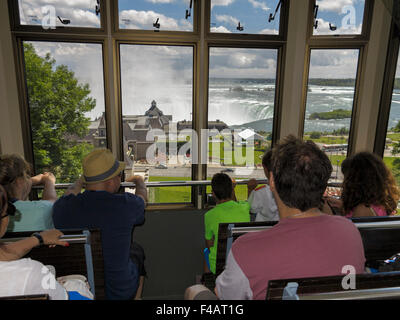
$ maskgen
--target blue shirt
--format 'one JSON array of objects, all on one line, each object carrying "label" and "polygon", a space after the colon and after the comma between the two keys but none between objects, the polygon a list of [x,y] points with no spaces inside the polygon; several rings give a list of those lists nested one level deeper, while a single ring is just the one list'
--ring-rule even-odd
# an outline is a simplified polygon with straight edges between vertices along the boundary
[{"label": "blue shirt", "polygon": [[26,201],[16,200],[14,204],[17,210],[15,216],[10,216],[8,228],[9,232],[36,231],[40,231],[54,228],[52,217],[52,213],[53,203],[49,201],[44,200],[34,201]]},{"label": "blue shirt", "polygon": [[104,264],[106,299],[121,300],[132,299],[137,291],[139,278],[137,265],[130,259],[130,248],[132,240],[132,235],[135,225],[144,223],[144,211],[145,205],[143,199],[131,193],[114,194],[104,191],[87,191],[77,195],[70,195],[62,197],[53,205],[53,219],[55,227],[59,229],[72,229],[77,228],[100,229],[101,233]]}]

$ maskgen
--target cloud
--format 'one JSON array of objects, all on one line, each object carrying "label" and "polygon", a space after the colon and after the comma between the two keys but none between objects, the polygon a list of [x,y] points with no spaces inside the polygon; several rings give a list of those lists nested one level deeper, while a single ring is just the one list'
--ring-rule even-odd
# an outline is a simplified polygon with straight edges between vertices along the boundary
[{"label": "cloud", "polygon": [[318,50],[316,49],[311,51],[310,70],[309,78],[355,78],[357,70],[358,63],[358,59],[359,51],[354,49],[326,49]]},{"label": "cloud", "polygon": [[266,28],[268,29],[264,29],[259,32],[259,34],[270,34],[277,35],[279,34],[279,30],[275,29],[270,29]]},{"label": "cloud", "polygon": [[237,18],[227,15],[216,15],[215,18],[217,21],[223,23],[231,25],[236,26],[238,25],[239,21]]},{"label": "cloud", "polygon": [[326,11],[335,12],[340,14],[342,13],[342,9],[346,6],[355,6],[353,5],[359,1],[360,0],[334,0],[336,1],[328,0],[321,0],[316,2],[319,7],[318,10],[321,11]]},{"label": "cloud", "polygon": [[253,6],[254,8],[258,8],[263,10],[264,11],[269,11],[270,9],[265,2],[258,1],[254,0],[248,0]]},{"label": "cloud", "polygon": [[233,3],[236,0],[211,0],[211,9],[215,6],[227,6]]},{"label": "cloud", "polygon": [[147,29],[154,30],[153,24],[158,18],[160,25],[160,30],[181,31],[192,31],[193,27],[191,23],[184,19],[177,21],[177,20],[155,12],[153,11],[146,11],[126,10],[122,10],[119,15],[121,27],[132,29]]},{"label": "cloud", "polygon": [[[68,26],[81,27],[100,27],[100,17],[95,14],[96,0],[72,0],[68,1],[54,0],[19,0],[20,14],[21,24],[27,24],[42,25],[42,20],[49,15],[49,11],[42,12],[42,9],[47,6],[54,6],[56,16],[59,16],[64,19],[69,19],[72,23]],[[56,27],[63,25],[56,17]]]},{"label": "cloud", "polygon": [[172,3],[175,1],[173,0],[146,0],[147,2],[154,3]]},{"label": "cloud", "polygon": [[227,28],[223,26],[218,26],[220,27],[211,27],[210,30],[211,32],[222,33],[231,33],[231,31],[227,29]]},{"label": "cloud", "polygon": [[361,34],[362,30],[362,24],[357,25],[359,26],[346,25],[342,26],[338,26],[334,25],[338,28],[334,31],[331,31],[329,26],[329,22],[321,18],[318,18],[318,25],[317,29],[313,29],[313,34],[316,35],[330,35],[343,34],[341,35],[350,34]]}]

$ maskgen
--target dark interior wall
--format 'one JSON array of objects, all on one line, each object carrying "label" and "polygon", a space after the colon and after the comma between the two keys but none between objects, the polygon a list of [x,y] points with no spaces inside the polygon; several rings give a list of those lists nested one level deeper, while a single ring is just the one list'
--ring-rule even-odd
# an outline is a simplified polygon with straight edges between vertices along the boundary
[{"label": "dark interior wall", "polygon": [[143,294],[143,299],[183,299],[184,292],[187,287],[196,283],[197,277],[203,273],[203,252],[205,243],[204,236],[204,214],[205,210],[194,210],[158,211],[147,211],[145,225],[135,228],[134,237],[137,242],[141,244],[145,251],[146,257],[145,264],[148,276],[145,282]]}]

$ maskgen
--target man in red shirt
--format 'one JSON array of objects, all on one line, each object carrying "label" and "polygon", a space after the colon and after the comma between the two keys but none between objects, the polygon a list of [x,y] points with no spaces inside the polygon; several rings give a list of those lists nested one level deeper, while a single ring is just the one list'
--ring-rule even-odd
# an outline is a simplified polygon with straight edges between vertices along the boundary
[{"label": "man in red shirt", "polygon": [[272,159],[272,171],[269,178],[271,188],[279,210],[280,222],[272,228],[264,231],[246,234],[238,238],[234,243],[228,256],[224,272],[217,278],[215,291],[219,299],[265,299],[269,280],[279,279],[341,275],[344,266],[350,265],[354,267],[357,273],[363,273],[365,261],[364,250],[362,240],[358,230],[351,221],[343,217],[323,214],[318,208],[332,170],[332,166],[327,156],[311,141],[304,142],[290,135],[274,149]]}]

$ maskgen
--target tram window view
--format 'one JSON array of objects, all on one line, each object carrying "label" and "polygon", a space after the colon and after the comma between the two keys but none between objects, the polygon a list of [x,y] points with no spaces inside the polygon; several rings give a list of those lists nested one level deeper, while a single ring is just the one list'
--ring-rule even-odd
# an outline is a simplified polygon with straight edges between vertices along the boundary
[{"label": "tram window view", "polygon": [[[232,301],[229,315],[259,316],[257,308],[247,308],[243,300],[341,300],[398,299],[400,295],[400,189],[400,2],[392,0],[104,0],[0,0],[0,94],[2,98],[0,122],[0,300],[217,300],[213,310],[198,309],[197,314],[216,314],[220,299]],[[147,305],[139,303],[134,306],[149,308],[149,315],[194,316],[194,310],[169,308],[167,304]]]}]

